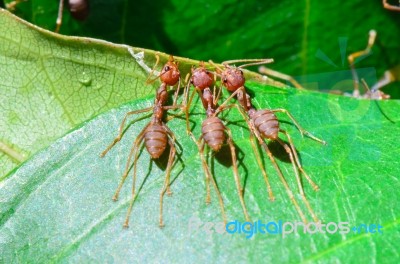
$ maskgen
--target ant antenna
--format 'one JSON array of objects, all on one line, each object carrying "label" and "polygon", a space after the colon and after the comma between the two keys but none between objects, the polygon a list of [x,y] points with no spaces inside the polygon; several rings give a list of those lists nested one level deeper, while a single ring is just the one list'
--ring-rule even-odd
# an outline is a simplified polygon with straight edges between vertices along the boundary
[{"label": "ant antenna", "polygon": [[232,64],[244,62],[246,62],[246,63],[239,66],[238,67],[238,68],[242,68],[250,66],[266,64],[273,63],[274,61],[274,59],[235,59],[237,60],[232,60],[224,61],[222,64],[225,66]]},{"label": "ant antenna", "polygon": [[155,54],[156,60],[156,62],[154,66],[148,76],[145,82],[147,83],[145,84],[150,84],[152,83],[159,78],[160,74],[157,75],[154,79],[150,80],[151,75],[154,73],[155,69],[159,62],[159,55],[157,54]]},{"label": "ant antenna", "polygon": [[368,92],[370,92],[371,91],[369,87],[364,78],[363,79],[362,77],[361,82],[363,86],[366,90]]},{"label": "ant antenna", "polygon": [[217,71],[222,72],[224,71],[216,64],[211,60],[209,60],[209,62],[212,66],[216,68]]}]

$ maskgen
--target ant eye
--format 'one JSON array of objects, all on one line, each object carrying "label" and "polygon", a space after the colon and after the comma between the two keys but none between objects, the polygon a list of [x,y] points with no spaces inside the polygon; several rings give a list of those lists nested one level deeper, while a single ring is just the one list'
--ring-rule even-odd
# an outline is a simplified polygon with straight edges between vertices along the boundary
[{"label": "ant eye", "polygon": [[227,83],[228,79],[227,81],[227,78],[224,78],[223,81],[225,83]]},{"label": "ant eye", "polygon": [[243,71],[240,70],[241,75],[243,75]]},{"label": "ant eye", "polygon": [[170,67],[169,66],[165,66],[164,70],[167,71],[171,70],[170,69]]}]

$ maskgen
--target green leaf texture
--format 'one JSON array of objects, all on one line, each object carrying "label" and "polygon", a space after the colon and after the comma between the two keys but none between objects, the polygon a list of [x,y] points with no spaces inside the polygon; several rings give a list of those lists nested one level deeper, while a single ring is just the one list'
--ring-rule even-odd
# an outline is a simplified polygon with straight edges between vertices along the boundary
[{"label": "green leaf texture", "polygon": [[[150,73],[142,65],[154,65],[155,61],[154,51],[132,48],[135,54],[144,53],[144,59],[135,59],[129,54],[127,46],[113,44],[105,41],[61,36],[31,25],[17,18],[4,10],[0,9],[0,86],[0,154],[0,175],[4,176],[18,164],[17,160],[24,160],[38,150],[43,148],[75,126],[101,112],[134,99],[154,93],[154,85],[146,85],[145,81]],[[187,59],[181,59],[183,68],[189,68]],[[165,54],[160,54],[162,62],[168,58]]]},{"label": "green leaf texture", "polygon": [[[249,240],[242,234],[208,234],[203,230],[191,230],[188,226],[193,215],[205,222],[218,222],[222,220],[215,193],[212,189],[212,203],[207,207],[205,203],[205,185],[197,148],[186,134],[184,120],[178,116],[167,123],[177,137],[179,158],[172,172],[172,196],[165,199],[165,228],[158,228],[159,196],[165,173],[165,161],[149,163],[149,156],[144,149],[138,162],[138,196],[134,205],[129,229],[122,228],[131,193],[131,178],[126,182],[118,202],[113,202],[111,198],[117,186],[133,141],[150,118],[146,117],[137,122],[131,122],[121,142],[102,159],[98,155],[115,137],[122,118],[127,111],[151,106],[153,98],[133,102],[106,112],[78,127],[26,162],[0,183],[0,255],[3,262],[87,262],[176,262],[190,259],[197,262],[257,262],[261,261],[274,262],[388,262],[398,257],[399,231],[399,150],[396,143],[400,132],[398,113],[399,101],[378,102],[354,99],[319,93],[282,89],[250,83],[249,88],[255,96],[254,104],[259,108],[287,108],[305,128],[328,142],[326,147],[306,138],[302,138],[286,115],[278,114],[282,127],[291,134],[305,169],[322,189],[315,193],[304,179],[303,183],[310,203],[323,222],[349,222],[351,227],[363,224],[379,224],[383,226],[383,234],[350,233],[346,234],[307,234],[291,235],[286,238],[276,235],[257,234]],[[298,216],[287,196],[270,162],[263,156],[276,198],[274,202],[269,201],[265,185],[251,149],[248,130],[236,109],[221,115],[232,131],[238,154],[240,176],[245,185],[245,199],[253,221],[299,221]],[[231,165],[225,149],[221,155],[216,156],[212,168],[225,202],[228,220],[244,221],[233,178]],[[304,204],[300,201],[290,163],[274,144],[270,144],[280,166],[304,211]],[[199,125],[204,116],[201,104],[197,102],[190,115],[195,135],[199,136]]]}]

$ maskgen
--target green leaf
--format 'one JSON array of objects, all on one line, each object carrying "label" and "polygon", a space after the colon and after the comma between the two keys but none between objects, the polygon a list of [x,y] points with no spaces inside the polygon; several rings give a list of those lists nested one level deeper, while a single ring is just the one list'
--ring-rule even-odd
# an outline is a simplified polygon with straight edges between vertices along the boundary
[{"label": "green leaf", "polygon": [[[112,202],[111,198],[118,184],[132,143],[149,118],[130,123],[122,140],[102,160],[99,155],[115,136],[122,118],[127,111],[151,106],[153,98],[133,102],[111,110],[85,123],[30,159],[0,183],[0,254],[2,262],[131,262],[181,262],[190,260],[198,262],[257,262],[261,260],[271,262],[366,262],[372,260],[381,263],[398,258],[399,230],[399,206],[398,195],[400,170],[398,165],[399,149],[397,143],[400,130],[398,114],[400,101],[367,101],[292,89],[279,89],[249,82],[248,87],[255,96],[254,104],[259,108],[287,108],[303,127],[327,141],[328,145],[324,146],[301,136],[287,117],[278,113],[282,126],[292,136],[305,169],[322,189],[315,193],[304,179],[305,190],[312,207],[325,224],[332,222],[348,222],[350,227],[366,224],[383,225],[383,233],[313,234],[288,235],[285,239],[280,235],[256,234],[248,241],[243,234],[207,234],[205,224],[197,231],[189,229],[190,218],[197,217],[203,222],[217,223],[222,220],[214,190],[212,190],[212,204],[205,206],[205,185],[197,148],[186,134],[184,119],[177,117],[167,123],[176,136],[179,146],[179,157],[172,171],[172,197],[165,197],[164,218],[166,226],[162,229],[158,228],[159,195],[163,182],[165,161],[150,164],[147,152],[143,150],[138,162],[138,197],[134,204],[129,229],[122,228],[131,193],[131,179],[124,185],[118,202]],[[248,130],[235,108],[221,115],[232,131],[239,159],[239,172],[243,182],[246,178],[245,199],[253,221],[299,221],[298,217],[270,162],[264,157],[276,200],[270,203],[262,176],[251,150]],[[223,196],[229,221],[244,219],[236,191],[231,166],[225,163],[230,159],[223,155],[214,161],[214,174]],[[273,143],[270,147],[278,158],[278,162],[296,196],[300,201],[291,167]],[[199,136],[199,125],[205,114],[198,101],[191,114],[195,135]],[[303,203],[299,202],[305,212]]]},{"label": "green leaf", "polygon": [[[145,55],[144,60],[139,59],[135,60],[130,54],[127,46],[114,44],[100,40],[66,37],[43,30],[26,23],[4,10],[0,9],[0,82],[0,175],[3,176],[16,166],[18,162],[24,160],[40,149],[45,147],[77,125],[99,113],[136,98],[140,98],[146,95],[153,94],[155,85],[146,85],[145,81],[150,73],[141,66],[142,64],[153,66],[155,62],[155,52],[136,48],[131,48],[138,56],[142,51]],[[183,74],[187,71],[194,62],[190,60],[176,58],[181,62]],[[167,59],[166,54],[160,54],[161,63]]]}]

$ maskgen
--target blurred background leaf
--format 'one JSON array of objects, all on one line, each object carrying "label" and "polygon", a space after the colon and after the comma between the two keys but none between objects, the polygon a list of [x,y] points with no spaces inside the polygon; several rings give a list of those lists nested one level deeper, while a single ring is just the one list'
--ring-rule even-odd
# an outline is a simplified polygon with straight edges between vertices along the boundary
[{"label": "blurred background leaf", "polygon": [[[196,0],[192,1],[184,0],[154,1],[90,0],[90,14],[86,22],[80,23],[73,20],[66,10],[64,24],[61,29],[62,34],[93,37],[134,46],[163,51],[167,53],[199,60],[209,60],[222,61],[230,59],[270,57],[275,59],[275,63],[270,67],[293,76],[350,70],[346,57],[350,53],[366,48],[369,30],[374,29],[378,32],[377,42],[370,56],[356,64],[357,68],[373,67],[376,71],[374,79],[380,78],[385,70],[400,64],[400,12],[395,12],[384,9],[381,1],[366,1],[362,0],[342,1],[338,0],[328,1],[258,1],[254,0],[246,1],[221,0],[213,1]],[[18,5],[15,12],[32,23],[54,31],[59,1],[38,0],[29,0]],[[396,98],[400,98],[399,83],[387,87],[384,91]],[[319,58],[322,52],[335,66]],[[344,91],[350,91],[352,87],[350,81],[347,87],[339,87]],[[333,87],[318,87],[318,89],[329,90]],[[397,6],[396,0],[391,3]]]},{"label": "blurred background leaf", "polygon": [[[135,60],[128,51],[128,47],[98,40],[67,37],[34,27],[4,10],[0,9],[0,74],[0,103],[0,175],[3,176],[40,149],[45,147],[74,127],[101,112],[135,99],[154,94],[157,84],[147,85],[146,80],[152,67],[155,63],[155,51],[136,48],[131,49],[139,56],[142,52],[144,58]],[[199,62],[176,57],[180,64],[183,78],[192,65]],[[168,59],[167,55],[160,53],[161,61],[158,68]],[[143,64],[148,66],[144,68]]]}]

